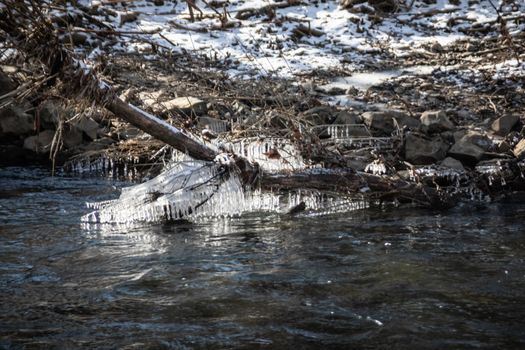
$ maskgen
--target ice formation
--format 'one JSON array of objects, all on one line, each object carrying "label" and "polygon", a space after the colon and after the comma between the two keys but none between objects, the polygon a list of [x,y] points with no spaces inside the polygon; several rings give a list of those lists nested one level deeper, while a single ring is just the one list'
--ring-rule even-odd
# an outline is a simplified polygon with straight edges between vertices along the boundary
[{"label": "ice formation", "polygon": [[119,199],[88,204],[94,211],[82,217],[82,221],[88,223],[115,223],[158,222],[180,220],[195,220],[212,217],[232,217],[251,212],[264,212],[286,213],[303,202],[306,215],[316,215],[355,210],[367,207],[367,202],[360,198],[309,190],[296,191],[285,194],[244,189],[234,170],[217,163],[191,161],[179,162],[155,178],[144,183],[123,189]]}]

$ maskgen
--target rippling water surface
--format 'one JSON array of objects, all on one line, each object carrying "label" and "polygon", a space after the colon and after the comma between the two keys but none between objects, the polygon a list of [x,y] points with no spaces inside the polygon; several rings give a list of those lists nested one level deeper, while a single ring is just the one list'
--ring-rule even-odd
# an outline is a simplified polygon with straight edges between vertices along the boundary
[{"label": "rippling water surface", "polygon": [[0,348],[86,348],[109,349],[277,348],[461,349],[525,349],[525,206],[519,201],[479,206],[462,206],[447,212],[410,209],[367,210],[341,215],[311,218],[292,218],[263,214],[237,219],[178,225],[151,225],[131,228],[112,226],[80,226],[79,217],[87,212],[83,203],[115,197],[117,184],[101,179],[52,178],[42,169],[0,168]]}]

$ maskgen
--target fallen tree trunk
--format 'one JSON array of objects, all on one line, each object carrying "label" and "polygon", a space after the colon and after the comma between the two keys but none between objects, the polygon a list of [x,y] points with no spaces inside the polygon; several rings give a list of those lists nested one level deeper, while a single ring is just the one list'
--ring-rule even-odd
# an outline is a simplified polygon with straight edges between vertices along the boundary
[{"label": "fallen tree trunk", "polygon": [[145,112],[136,107],[121,100],[120,98],[114,97],[104,106],[118,117],[126,121],[140,129],[180,151],[196,159],[210,161],[217,157],[217,152],[203,144],[191,138],[183,133],[183,131],[169,124],[163,120]]}]

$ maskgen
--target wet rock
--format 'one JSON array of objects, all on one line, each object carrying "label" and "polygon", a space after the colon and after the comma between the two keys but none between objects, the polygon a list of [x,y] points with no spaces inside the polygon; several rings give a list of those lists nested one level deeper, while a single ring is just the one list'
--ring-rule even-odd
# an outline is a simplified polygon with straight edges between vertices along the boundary
[{"label": "wet rock", "polygon": [[336,112],[335,119],[333,123],[334,124],[357,124],[361,123],[361,120],[358,115],[347,111],[341,111],[337,113]]},{"label": "wet rock", "polygon": [[81,119],[77,122],[73,124],[74,127],[83,132],[92,140],[96,140],[98,133],[98,131],[100,128],[99,124],[91,118],[90,117],[86,117]]},{"label": "wet rock", "polygon": [[521,159],[519,160],[525,159],[525,139],[523,139],[514,147],[513,151],[513,155],[514,154],[516,158]]},{"label": "wet rock", "polygon": [[460,171],[464,171],[465,169],[460,161],[451,157],[446,157],[440,164],[441,166],[446,167]]},{"label": "wet rock", "polygon": [[197,115],[201,115],[207,113],[207,106],[206,102],[197,98],[187,96],[189,97],[180,97],[161,103],[164,111],[182,114],[186,115],[190,115],[193,113]]},{"label": "wet rock", "polygon": [[448,154],[454,158],[460,160],[464,164],[470,165],[474,165],[483,157],[484,153],[483,149],[470,142],[464,137],[454,144],[449,151]]},{"label": "wet rock", "polygon": [[24,109],[12,103],[0,110],[0,131],[7,134],[22,135],[28,134],[32,132],[34,128],[34,120],[33,116],[25,112]]},{"label": "wet rock", "polygon": [[517,115],[507,114],[497,119],[492,123],[491,128],[497,135],[504,136],[508,134],[517,123],[519,121],[519,117]]},{"label": "wet rock", "polygon": [[153,0],[154,5],[157,6],[163,6],[164,4],[164,0]]},{"label": "wet rock", "polygon": [[447,117],[445,111],[440,110],[438,111],[427,111],[422,114],[420,118],[421,126],[422,131],[426,133],[436,133],[454,129],[454,125]]},{"label": "wet rock", "polygon": [[39,153],[44,153],[49,151],[54,137],[55,132],[51,130],[45,130],[34,136],[30,136],[25,139],[23,147],[34,152]]},{"label": "wet rock", "polygon": [[417,165],[421,165],[434,163],[445,158],[449,145],[440,137],[430,138],[410,133],[406,137],[404,149],[405,153],[405,159],[411,163]]},{"label": "wet rock", "polygon": [[304,112],[304,116],[305,120],[310,121],[314,125],[330,124],[335,118],[337,110],[332,107],[328,106],[319,106],[310,109]]}]

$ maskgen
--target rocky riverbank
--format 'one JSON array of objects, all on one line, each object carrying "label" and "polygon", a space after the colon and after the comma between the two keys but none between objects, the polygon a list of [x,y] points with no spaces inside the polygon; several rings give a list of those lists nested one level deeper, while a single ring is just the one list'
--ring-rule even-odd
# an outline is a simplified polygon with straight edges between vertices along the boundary
[{"label": "rocky riverbank", "polygon": [[[522,19],[518,14],[520,5],[505,7],[505,22],[474,20],[477,30],[470,31],[463,24],[474,21],[458,15],[488,14],[502,16],[502,12],[485,10],[476,3],[460,6],[417,4],[410,12],[369,12],[366,20],[355,22],[355,13],[365,13],[366,6],[349,4],[336,8],[333,4],[311,1],[308,8],[319,10],[311,20],[321,25],[334,15],[333,32],[301,28],[301,32],[282,26],[283,22],[293,21],[289,11],[305,12],[299,4],[289,3],[270,7],[279,16],[266,19],[267,14],[241,9],[239,3],[224,9],[238,12],[238,26],[211,29],[221,42],[228,31],[245,36],[244,28],[252,25],[273,35],[273,30],[294,35],[281,42],[281,48],[270,46],[263,51],[268,60],[286,59],[283,45],[303,51],[304,59],[289,61],[291,74],[275,74],[258,65],[261,58],[254,56],[260,48],[249,39],[244,49],[248,57],[256,57],[254,66],[243,60],[239,52],[225,50],[227,56],[211,55],[205,49],[188,52],[183,41],[176,45],[168,37],[182,31],[189,35],[197,30],[200,41],[211,42],[196,29],[211,24],[203,18],[188,27],[170,25],[153,31],[137,30],[147,19],[166,24],[165,16],[191,22],[183,16],[184,5],[174,3],[174,9],[162,14],[156,9],[166,5],[138,1],[127,5],[118,25],[112,22],[112,12],[124,4],[69,5],[63,9],[76,16],[57,16],[57,28],[64,28],[61,20],[76,27],[72,32],[58,35],[62,42],[56,47],[72,50],[89,62],[89,70],[113,87],[123,101],[131,103],[181,129],[210,147],[242,156],[257,162],[265,172],[296,172],[311,169],[341,169],[376,175],[388,182],[400,180],[450,192],[474,193],[478,199],[522,188],[525,151],[524,115],[525,93],[520,83],[524,77]],[[100,105],[91,105],[67,93],[76,83],[63,81],[53,86],[46,74],[34,79],[16,54],[2,59],[0,130],[3,165],[24,164],[49,160],[56,165],[66,164],[67,171],[137,178],[155,175],[170,160],[182,156],[143,132],[117,119]],[[342,29],[348,22],[360,44],[348,51],[348,41],[334,39],[334,34]],[[414,42],[413,47],[400,44],[407,29],[429,36],[425,41]],[[394,28],[400,37],[378,40],[384,44],[376,48],[366,40]],[[455,40],[442,40],[423,22],[450,34]],[[317,60],[308,61],[316,51],[328,64],[322,68]],[[162,39],[177,46],[177,50],[165,48]],[[448,16],[448,29],[440,28],[444,16]],[[259,32],[255,40],[267,41]],[[124,13],[136,13],[127,18]]]}]

